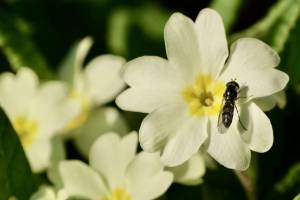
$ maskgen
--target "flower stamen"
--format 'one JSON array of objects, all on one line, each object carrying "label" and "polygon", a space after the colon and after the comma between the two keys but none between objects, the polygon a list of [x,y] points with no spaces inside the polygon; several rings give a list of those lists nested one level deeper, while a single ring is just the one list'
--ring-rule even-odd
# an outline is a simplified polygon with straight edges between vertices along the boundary
[{"label": "flower stamen", "polygon": [[214,115],[218,115],[220,109],[222,104],[223,94],[225,90],[226,86],[223,81],[215,80],[209,75],[199,74],[193,83],[183,88],[182,94],[184,99],[188,106],[189,112],[193,115],[199,116],[210,115],[208,116]]}]

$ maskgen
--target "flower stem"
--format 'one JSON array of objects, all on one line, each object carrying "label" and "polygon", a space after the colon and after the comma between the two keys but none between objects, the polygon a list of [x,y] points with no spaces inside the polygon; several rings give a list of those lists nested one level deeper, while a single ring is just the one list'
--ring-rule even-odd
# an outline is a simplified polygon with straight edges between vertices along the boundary
[{"label": "flower stem", "polygon": [[248,200],[256,200],[256,194],[254,186],[252,181],[251,180],[251,179],[247,173],[247,171],[240,171],[234,170],[234,171],[242,186],[243,187],[246,194]]}]

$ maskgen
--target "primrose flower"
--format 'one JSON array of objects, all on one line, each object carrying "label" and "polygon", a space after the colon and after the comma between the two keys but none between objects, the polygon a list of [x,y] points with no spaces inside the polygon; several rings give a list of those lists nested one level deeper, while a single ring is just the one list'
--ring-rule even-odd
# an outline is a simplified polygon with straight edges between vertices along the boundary
[{"label": "primrose flower", "polygon": [[125,59],[119,56],[111,55],[105,55],[97,56],[88,63],[83,70],[83,62],[92,44],[92,40],[90,37],[86,37],[73,47],[73,48],[64,60],[60,69],[60,77],[70,85],[71,89],[69,97],[73,101],[78,103],[80,107],[80,113],[73,119],[69,123],[65,128],[66,132],[78,127],[86,121],[90,114],[92,109],[98,106],[104,105],[106,103],[113,100],[118,93],[126,86],[120,75],[121,68],[125,62]]},{"label": "primrose flower", "polygon": [[68,198],[61,192],[56,192],[56,191],[53,187],[44,185],[40,187],[38,191],[33,194],[30,198],[30,200],[65,200]]},{"label": "primrose flower", "polygon": [[53,136],[60,131],[70,119],[76,115],[79,110],[77,106],[68,101],[66,97],[67,91],[67,87],[64,83],[57,81],[50,81],[40,84],[36,75],[30,68],[22,68],[15,74],[8,72],[2,73],[0,76],[0,105],[7,115],[19,137],[28,159],[32,170],[35,172],[40,172],[46,169],[49,165],[63,157],[63,149],[61,141]]},{"label": "primrose flower", "polygon": [[68,197],[74,197],[86,198],[92,200],[147,200],[154,199],[164,193],[171,184],[173,179],[172,173],[162,170],[165,169],[159,159],[159,154],[142,152],[136,155],[137,141],[137,133],[133,132],[121,138],[115,133],[108,133],[99,137],[92,146],[89,157],[90,166],[80,161],[75,160],[71,161],[62,161],[58,164],[57,169],[50,170],[49,177],[57,188]]},{"label": "primrose flower", "polygon": [[[140,142],[143,149],[148,152],[160,151],[162,162],[168,166],[177,166],[189,159],[203,144],[207,151],[213,158],[226,167],[241,170],[248,168],[250,161],[250,150],[258,152],[266,152],[273,144],[273,132],[271,124],[268,118],[254,102],[255,98],[269,96],[282,90],[288,82],[288,75],[274,68],[278,65],[280,59],[276,52],[263,42],[253,38],[241,38],[232,44],[230,56],[228,50],[226,37],[222,20],[219,14],[211,9],[203,9],[199,14],[195,22],[180,13],[176,13],[172,15],[165,26],[164,35],[166,49],[168,60],[153,56],[146,56],[134,59],[125,65],[124,80],[130,87],[118,96],[116,102],[118,106],[125,110],[138,112],[149,113],[143,121],[140,128]],[[241,127],[236,109],[234,109],[233,122],[225,133],[221,133],[218,129],[218,117],[223,105],[223,95],[226,88],[226,84],[232,80],[236,81],[240,86],[238,98],[235,102],[237,109],[240,113],[240,120],[247,130]]]}]

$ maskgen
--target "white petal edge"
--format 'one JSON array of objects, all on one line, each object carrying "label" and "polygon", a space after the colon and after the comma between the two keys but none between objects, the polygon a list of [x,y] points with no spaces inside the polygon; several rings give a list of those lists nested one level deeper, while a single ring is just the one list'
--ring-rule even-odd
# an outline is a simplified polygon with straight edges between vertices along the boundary
[{"label": "white petal edge", "polygon": [[176,91],[181,88],[184,84],[184,82],[181,78],[179,73],[174,67],[170,65],[168,61],[162,58],[154,56],[142,56],[131,61],[126,64],[124,68],[125,68],[124,75],[124,79],[127,84],[132,87],[141,87],[147,89],[147,88],[152,89],[157,89],[162,88],[170,90],[174,90]]},{"label": "white petal edge", "polygon": [[86,67],[83,72],[84,79],[86,84],[86,89],[88,93],[88,96],[90,96],[96,105],[101,105],[106,103],[110,101],[125,87],[125,83],[121,77],[121,72],[122,68],[125,63],[125,59],[119,56],[111,55],[102,55],[96,57],[88,63]]},{"label": "white petal edge", "polygon": [[[247,169],[249,167],[250,161],[251,156],[249,147],[244,142],[241,138],[240,134],[234,124],[231,124],[230,128],[227,132],[223,133],[219,133],[217,125],[218,121],[217,117],[211,118],[209,120],[210,122],[208,132],[209,130],[209,136],[206,142],[207,148],[207,152],[218,162],[222,165],[230,169],[243,170]],[[238,123],[238,119],[234,119],[233,123]]]},{"label": "white petal edge", "polygon": [[[269,119],[265,114],[255,103],[251,102],[249,103],[244,105],[245,107],[244,109],[247,109],[249,114],[247,120],[247,115],[243,115],[243,113],[241,113],[241,120],[244,124],[248,122],[248,126],[246,126],[250,128],[248,130],[241,133],[241,136],[244,142],[248,144],[250,149],[254,151],[262,153],[267,151],[272,147],[273,141],[273,131],[271,123]],[[243,111],[243,107],[242,110]]]},{"label": "white petal edge", "polygon": [[126,187],[133,196],[133,200],[149,200],[154,199],[165,193],[171,184],[173,179],[172,173],[163,170],[163,166],[159,159],[159,153],[152,153],[140,152],[135,158],[129,165],[128,170],[126,174],[127,182]]},{"label": "white petal edge", "polygon": [[59,68],[59,73],[60,79],[68,83],[72,86],[74,85],[78,76],[80,76],[81,70],[83,66],[84,59],[85,59],[93,43],[93,39],[90,37],[86,37],[74,44],[64,59],[62,63]]},{"label": "white petal edge", "polygon": [[199,54],[201,65],[199,65],[200,71],[207,74],[211,74],[215,79],[223,67],[226,59],[228,56],[228,48],[227,44],[226,35],[223,22],[221,16],[217,12],[212,9],[207,8],[201,10],[195,22],[196,30],[198,38],[199,50]]},{"label": "white petal edge", "polygon": [[170,64],[177,68],[181,75],[182,73],[182,77],[186,82],[192,81],[194,75],[201,64],[199,58],[198,42],[197,35],[195,29],[195,25],[193,21],[180,13],[174,13],[167,22],[165,26],[164,33],[164,37],[167,55]]},{"label": "white petal edge", "polygon": [[89,157],[90,165],[102,175],[105,179],[109,186],[111,190],[124,184],[125,174],[126,169],[131,161],[132,161],[136,153],[137,145],[137,132],[133,132],[128,135],[122,138],[116,133],[108,133],[99,137],[93,144],[91,148]]},{"label": "white petal edge", "polygon": [[175,92],[171,90],[166,90],[162,88],[150,88],[148,89],[140,87],[134,87],[126,90],[119,95],[116,99],[116,103],[121,109],[129,111],[146,113],[150,113],[154,111],[154,110],[164,106],[164,105],[171,104],[175,103],[182,100],[181,99],[180,92]]},{"label": "white petal edge", "polygon": [[[139,132],[139,140],[140,144],[144,151],[151,152],[162,151],[165,145],[169,138],[171,138],[186,120],[187,116],[186,115],[186,108],[184,104],[169,104],[158,109],[146,116],[142,122]],[[176,115],[173,114],[176,112]]]},{"label": "white petal edge", "polygon": [[0,75],[0,104],[7,114],[12,121],[16,115],[27,115],[32,105],[32,101],[36,93],[39,82],[38,78],[34,71],[29,68],[22,67],[18,70],[16,74],[10,73],[11,72],[6,72]]},{"label": "white petal edge", "polygon": [[231,54],[227,63],[219,78],[227,82],[234,79],[239,83],[241,87],[245,87],[247,91],[248,100],[259,97],[268,96],[280,91],[285,87],[289,79],[287,74],[278,70],[273,68],[279,63],[279,58],[277,54],[269,47],[264,43],[259,40],[251,38],[243,38],[236,41],[231,47]]},{"label": "white petal edge", "polygon": [[79,127],[72,131],[71,136],[77,148],[84,157],[88,158],[89,153],[92,145],[98,137],[108,132],[115,132],[123,135],[127,134],[129,130],[123,116],[116,108],[112,107],[101,107],[92,111],[91,115],[85,123]]},{"label": "white petal edge", "polygon": [[166,166],[173,167],[177,166],[182,164],[192,157],[199,149],[202,144],[203,144],[207,137],[207,118],[205,117],[200,118],[189,116],[190,117],[180,123],[181,127],[177,130],[173,136],[169,138],[163,151],[161,156],[161,160]]},{"label": "white petal edge", "polygon": [[70,160],[68,161],[64,161],[60,162],[58,167],[59,173],[63,187],[60,189],[69,197],[80,197],[94,199],[96,200],[104,197],[109,193],[104,183],[96,172],[84,163],[80,161],[74,160]]},{"label": "white petal edge", "polygon": [[166,168],[166,169],[174,174],[174,182],[175,182],[186,185],[195,185],[200,184],[203,180],[202,178],[205,173],[206,169],[205,168],[205,162],[203,157],[198,151],[197,153],[193,155],[190,159],[181,165],[177,166],[178,167]]}]

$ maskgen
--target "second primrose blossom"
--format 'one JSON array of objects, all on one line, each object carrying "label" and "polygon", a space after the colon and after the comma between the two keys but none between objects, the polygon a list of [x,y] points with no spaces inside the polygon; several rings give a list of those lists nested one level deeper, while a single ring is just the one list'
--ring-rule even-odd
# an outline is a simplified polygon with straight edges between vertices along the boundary
[{"label": "second primrose blossom", "polygon": [[73,118],[78,112],[78,106],[67,100],[66,96],[68,89],[64,83],[59,81],[50,81],[40,84],[37,76],[30,68],[20,68],[16,74],[8,72],[2,73],[0,76],[0,105],[7,115],[19,137],[32,170],[35,172],[39,172],[43,171],[56,161],[63,158],[63,149],[61,141],[54,136],[62,130],[69,120]]},{"label": "second primrose blossom", "polygon": [[[288,82],[288,75],[274,68],[279,64],[279,57],[276,52],[263,42],[253,38],[242,38],[233,43],[229,54],[223,22],[219,14],[211,9],[203,9],[199,14],[195,22],[180,13],[176,13],[172,15],[165,26],[164,35],[166,49],[168,60],[153,56],[146,56],[134,59],[125,65],[124,80],[131,87],[118,96],[116,101],[119,107],[125,110],[138,112],[149,113],[143,121],[140,128],[140,142],[143,149],[148,152],[160,151],[162,162],[168,166],[177,166],[189,159],[203,145],[214,159],[226,167],[241,170],[248,168],[250,161],[250,151],[263,152],[269,150],[273,142],[273,130],[269,119],[255,103],[255,99],[272,95],[282,90]],[[241,116],[241,122],[246,126],[247,130],[243,129],[239,123],[238,115],[235,111],[232,123],[226,133],[219,133],[218,128],[218,117],[223,104],[223,96],[227,83],[232,80],[236,80],[241,88],[238,96],[243,98],[238,99],[236,104]]]},{"label": "second primrose blossom", "polygon": [[70,90],[69,99],[79,104],[81,112],[73,119],[69,123],[65,128],[66,133],[67,132],[78,127],[84,123],[90,115],[93,108],[95,108],[113,100],[116,95],[126,86],[120,75],[122,67],[125,62],[125,59],[119,56],[113,55],[102,55],[94,58],[83,68],[84,61],[93,41],[90,37],[86,37],[76,44],[64,60],[60,69],[60,76],[62,80],[68,83],[71,89]]},{"label": "second primrose blossom", "polygon": [[87,198],[93,200],[149,200],[154,199],[163,194],[171,184],[173,179],[172,173],[165,170],[159,159],[159,154],[142,152],[136,155],[137,141],[137,133],[133,132],[121,138],[115,133],[108,133],[99,137],[92,146],[90,151],[89,158],[90,166],[80,161],[75,160],[63,161],[59,163],[57,169],[50,171],[49,176],[52,181],[61,194],[64,194],[65,198],[76,197]]}]

